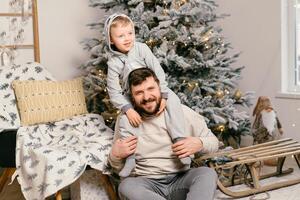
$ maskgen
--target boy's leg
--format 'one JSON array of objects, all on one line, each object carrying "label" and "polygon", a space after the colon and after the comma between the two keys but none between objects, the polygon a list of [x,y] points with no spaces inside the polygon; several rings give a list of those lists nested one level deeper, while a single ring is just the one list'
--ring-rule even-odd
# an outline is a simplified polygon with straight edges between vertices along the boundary
[{"label": "boy's leg", "polygon": [[119,176],[122,177],[128,177],[133,169],[135,168],[136,164],[135,159],[135,155],[134,154],[127,157],[124,165],[122,169],[119,173]]},{"label": "boy's leg", "polygon": [[214,169],[206,167],[201,167],[197,168],[193,168],[186,172],[182,175],[177,175],[179,176],[169,187],[169,192],[168,199],[173,200],[180,200],[184,199],[189,200],[213,200],[217,185],[217,180],[218,178],[216,173]]},{"label": "boy's leg", "polygon": [[[136,135],[137,133],[137,129],[131,126],[127,117],[125,114],[121,114],[119,121],[119,131],[122,138],[125,138],[132,135]],[[133,154],[126,158],[125,164],[121,171],[119,172],[119,176],[124,177],[128,177],[133,169],[135,168],[136,164],[135,159],[135,155]]]},{"label": "boy's leg", "polygon": [[[184,123],[185,121],[181,103],[177,95],[171,90],[169,90],[168,93],[168,98],[166,102],[166,111],[165,113],[166,125],[171,138],[172,138],[173,143],[175,143],[185,138],[186,134],[185,131],[185,127]],[[184,157],[186,158],[181,158],[180,161],[184,164],[190,164],[191,162],[191,158],[189,157]]]},{"label": "boy's leg", "polygon": [[147,200],[165,200],[164,195],[162,191],[163,188],[152,179],[148,179],[144,177],[128,177],[121,181],[121,182],[118,188],[120,198],[126,200],[142,200],[140,199]]}]

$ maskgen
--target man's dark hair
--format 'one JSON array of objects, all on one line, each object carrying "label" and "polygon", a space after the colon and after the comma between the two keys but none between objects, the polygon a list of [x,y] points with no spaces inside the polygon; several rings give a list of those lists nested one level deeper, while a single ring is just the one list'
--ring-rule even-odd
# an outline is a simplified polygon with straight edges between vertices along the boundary
[{"label": "man's dark hair", "polygon": [[128,82],[130,90],[132,86],[136,86],[140,84],[145,81],[148,77],[153,77],[155,81],[159,84],[159,80],[154,72],[149,68],[143,67],[144,68],[139,68],[132,71],[130,73],[128,77]]}]

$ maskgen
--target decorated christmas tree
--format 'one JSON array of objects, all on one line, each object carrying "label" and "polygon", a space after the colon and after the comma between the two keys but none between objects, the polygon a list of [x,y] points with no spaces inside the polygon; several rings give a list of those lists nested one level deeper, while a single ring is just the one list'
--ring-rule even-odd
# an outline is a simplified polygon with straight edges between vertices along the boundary
[{"label": "decorated christmas tree", "polygon": [[250,130],[249,115],[243,111],[239,111],[239,105],[248,107],[251,103],[252,92],[242,92],[237,85],[237,81],[241,76],[242,67],[235,67],[234,63],[240,54],[230,52],[231,47],[221,34],[221,29],[213,25],[217,19],[224,17],[224,15],[217,16],[216,11],[217,5],[212,0],[90,0],[90,6],[102,9],[105,15],[102,19],[95,19],[95,23],[89,24],[90,28],[100,32],[99,38],[90,38],[83,41],[84,46],[90,53],[90,59],[81,66],[86,73],[85,84],[89,110],[95,113],[100,113],[104,118],[107,124],[113,126],[116,118],[120,111],[114,108],[110,102],[106,89],[106,78],[108,53],[104,33],[104,22],[107,16],[115,12],[127,14],[135,22],[136,40],[147,44],[159,60],[166,74],[169,86],[180,98],[183,103],[205,117],[207,123],[215,135],[227,145],[238,145],[241,134],[247,134]]}]

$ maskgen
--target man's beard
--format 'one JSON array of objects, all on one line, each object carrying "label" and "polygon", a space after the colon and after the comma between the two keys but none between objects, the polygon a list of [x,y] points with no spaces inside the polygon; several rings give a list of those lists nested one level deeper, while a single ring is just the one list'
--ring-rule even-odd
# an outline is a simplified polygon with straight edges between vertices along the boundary
[{"label": "man's beard", "polygon": [[155,109],[153,111],[149,111],[145,110],[142,106],[140,106],[135,103],[134,102],[134,107],[137,112],[143,117],[145,117],[145,118],[154,116],[159,110],[161,102],[161,97],[157,98],[151,98],[147,100],[143,100],[140,104],[142,105],[149,102],[156,101],[157,103]]}]

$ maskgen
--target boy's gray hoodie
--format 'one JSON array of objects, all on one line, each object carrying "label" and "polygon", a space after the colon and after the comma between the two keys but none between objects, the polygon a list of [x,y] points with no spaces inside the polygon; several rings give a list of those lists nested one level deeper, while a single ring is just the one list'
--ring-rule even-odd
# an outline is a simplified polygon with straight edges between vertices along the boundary
[{"label": "boy's gray hoodie", "polygon": [[138,42],[134,42],[132,49],[126,54],[120,52],[113,49],[111,45],[110,34],[110,27],[112,22],[116,17],[121,16],[127,17],[132,23],[134,27],[134,25],[130,18],[123,14],[119,14],[117,13],[112,15],[106,20],[105,24],[105,28],[106,38],[109,49],[111,53],[107,65],[108,63],[107,87],[111,102],[119,109],[123,112],[126,112],[128,109],[133,107],[130,101],[129,96],[128,76],[131,71],[138,68],[147,67],[153,70],[158,78],[160,82],[161,93],[163,98],[168,98],[168,92],[167,83],[165,79],[165,74],[159,63],[158,59],[155,57],[150,49],[146,44]]}]

